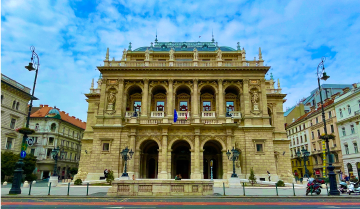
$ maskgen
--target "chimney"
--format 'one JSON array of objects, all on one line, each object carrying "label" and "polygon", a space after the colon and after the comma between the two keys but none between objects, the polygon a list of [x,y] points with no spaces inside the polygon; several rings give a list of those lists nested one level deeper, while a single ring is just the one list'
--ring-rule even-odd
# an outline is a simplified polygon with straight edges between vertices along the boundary
[{"label": "chimney", "polygon": [[355,90],[357,87],[357,83],[355,83],[353,84],[352,85]]},{"label": "chimney", "polygon": [[312,111],[316,110],[315,109],[315,106],[311,106],[310,109]]},{"label": "chimney", "polygon": [[326,98],[324,101],[325,104],[327,102],[330,101],[330,98]]},{"label": "chimney", "polygon": [[334,100],[337,95],[335,94],[334,93],[331,97],[331,100]]},{"label": "chimney", "polygon": [[40,107],[43,107],[42,103],[41,105],[40,103]]},{"label": "chimney", "polygon": [[75,116],[71,116],[71,117],[75,119]]},{"label": "chimney", "polygon": [[343,92],[344,94],[348,92],[350,89],[351,88],[347,87],[343,89]]},{"label": "chimney", "polygon": [[318,103],[317,104],[318,109],[320,106],[321,108],[321,103],[320,102]]},{"label": "chimney", "polygon": [[48,107],[48,105],[44,105],[44,107]]}]

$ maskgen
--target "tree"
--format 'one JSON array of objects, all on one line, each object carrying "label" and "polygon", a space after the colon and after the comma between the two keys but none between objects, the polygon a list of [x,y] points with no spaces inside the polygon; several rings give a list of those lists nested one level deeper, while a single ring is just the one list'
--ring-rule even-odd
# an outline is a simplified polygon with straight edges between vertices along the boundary
[{"label": "tree", "polygon": [[7,151],[1,153],[1,172],[2,182],[5,178],[5,176],[12,176],[14,172],[16,162],[17,162],[19,158],[19,154],[15,154],[9,151]]},{"label": "tree", "polygon": [[34,171],[36,167],[36,163],[37,157],[31,154],[28,154],[24,159],[24,165],[23,170],[24,170],[23,174],[28,175],[33,174]]},{"label": "tree", "polygon": [[73,167],[73,168],[70,169],[70,174],[72,175],[76,175],[78,172],[78,168]]},{"label": "tree", "polygon": [[250,171],[250,175],[248,181],[249,179],[249,181],[252,185],[253,186],[256,182],[257,184],[256,179],[256,178],[254,174],[253,168],[251,168]]},{"label": "tree", "polygon": [[108,175],[106,179],[106,182],[111,184],[114,179],[114,175],[112,170],[108,170]]}]

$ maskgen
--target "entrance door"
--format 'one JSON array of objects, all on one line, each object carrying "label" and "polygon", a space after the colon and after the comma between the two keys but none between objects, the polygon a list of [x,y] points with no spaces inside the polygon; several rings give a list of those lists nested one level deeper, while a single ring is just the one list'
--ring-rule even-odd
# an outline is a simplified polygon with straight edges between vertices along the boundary
[{"label": "entrance door", "polygon": [[156,178],[156,162],[154,158],[153,158],[149,160],[148,167],[149,165],[148,170],[148,178]]},{"label": "entrance door", "polygon": [[189,170],[189,161],[187,160],[177,160],[176,164],[177,164],[176,168],[176,172],[177,174],[181,174],[182,178],[184,179],[188,179],[190,178],[189,173],[190,173]]}]

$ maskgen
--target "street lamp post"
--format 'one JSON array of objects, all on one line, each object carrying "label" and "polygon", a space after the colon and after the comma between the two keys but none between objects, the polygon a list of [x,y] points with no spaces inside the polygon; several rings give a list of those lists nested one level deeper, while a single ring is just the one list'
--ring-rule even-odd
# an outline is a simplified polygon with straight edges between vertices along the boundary
[{"label": "street lamp post", "polygon": [[309,178],[308,170],[306,166],[306,161],[308,161],[308,157],[310,154],[310,152],[309,152],[305,149],[300,150],[302,151],[302,153],[299,151],[296,153],[299,158],[301,158],[301,154],[303,154],[303,158],[305,170],[305,174],[304,177]]},{"label": "street lamp post", "polygon": [[336,174],[334,172],[335,167],[332,165],[332,161],[329,146],[329,138],[327,134],[325,115],[323,104],[321,89],[320,84],[320,79],[321,79],[325,81],[331,76],[326,75],[324,64],[325,60],[325,57],[323,57],[317,68],[318,87],[320,95],[321,108],[322,112],[322,117],[324,125],[324,132],[325,134],[324,139],[325,139],[329,163],[327,168],[329,172],[328,174],[329,176],[330,190],[329,195],[340,195],[340,193],[337,188],[336,178]]},{"label": "street lamp post", "polygon": [[[20,189],[23,171],[22,167],[24,166],[23,159],[25,156],[21,154],[24,151],[26,154],[26,145],[25,145],[27,137],[27,133],[24,133],[21,146],[21,150],[20,157],[18,161],[15,166],[14,175],[12,186],[12,187],[9,192],[9,194],[21,194],[21,189]],[[31,45],[30,49],[32,53],[31,61],[28,66],[24,67],[30,71],[36,70],[35,71],[35,80],[34,80],[32,92],[31,97],[26,123],[26,128],[29,128],[29,122],[32,105],[34,97],[34,94],[36,83],[38,73],[39,65],[39,58],[36,52],[35,51],[35,47]]]},{"label": "street lamp post", "polygon": [[211,180],[213,180],[213,160],[210,160],[211,174]]},{"label": "street lamp post", "polygon": [[127,162],[129,159],[130,161],[134,153],[131,148],[130,152],[129,150],[126,146],[126,148],[122,150],[121,154],[123,159],[125,162],[125,166],[124,171],[122,175],[122,177],[128,177],[127,168]]},{"label": "street lamp post", "polygon": [[52,156],[55,162],[53,174],[52,176],[58,176],[57,173],[57,163],[59,156],[59,152],[61,157],[62,154],[64,154],[67,152],[64,152],[63,148],[59,148],[59,145],[58,147],[53,149],[52,152]]},{"label": "street lamp post", "polygon": [[237,161],[239,157],[240,152],[233,147],[233,150],[232,148],[231,153],[229,149],[226,154],[227,154],[228,159],[231,161],[233,161],[233,175],[232,173],[231,177],[238,177],[236,173],[235,172],[235,161]]}]

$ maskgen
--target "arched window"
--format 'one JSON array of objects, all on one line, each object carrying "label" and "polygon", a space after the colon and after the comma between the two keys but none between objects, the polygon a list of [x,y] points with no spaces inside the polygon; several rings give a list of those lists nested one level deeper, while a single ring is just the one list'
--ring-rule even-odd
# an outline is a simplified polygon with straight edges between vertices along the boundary
[{"label": "arched window", "polygon": [[35,130],[38,130],[39,128],[39,123],[36,123],[35,128]]},{"label": "arched window", "polygon": [[350,105],[347,106],[348,112],[350,115],[351,113],[351,109]]},{"label": "arched window", "polygon": [[16,105],[16,110],[20,109],[19,108],[19,102],[17,102]]},{"label": "arched window", "polygon": [[269,123],[272,127],[272,114],[270,108],[268,108],[268,114],[270,118],[269,119]]},{"label": "arched window", "polygon": [[4,96],[2,94],[1,97],[1,105],[3,102]]},{"label": "arched window", "polygon": [[56,131],[56,125],[57,124],[53,123],[51,125],[51,131],[54,132]]},{"label": "arched window", "polygon": [[72,133],[72,137],[74,137],[74,130]]},{"label": "arched window", "polygon": [[348,176],[350,177],[353,176],[353,169],[351,164],[349,162],[347,165],[348,172]]},{"label": "arched window", "polygon": [[16,101],[14,99],[12,107],[14,110],[16,106]]},{"label": "arched window", "polygon": [[65,127],[63,127],[63,136],[65,133]]}]

